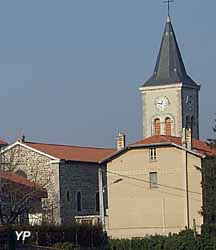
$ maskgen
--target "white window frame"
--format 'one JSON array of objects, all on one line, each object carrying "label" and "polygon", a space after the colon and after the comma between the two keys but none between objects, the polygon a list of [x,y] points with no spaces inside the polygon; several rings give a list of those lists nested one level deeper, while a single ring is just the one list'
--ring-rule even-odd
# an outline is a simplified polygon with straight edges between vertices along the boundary
[{"label": "white window frame", "polygon": [[157,151],[156,147],[151,147],[149,150],[149,160],[156,160],[157,158]]},{"label": "white window frame", "polygon": [[[150,187],[151,189],[156,188],[158,188],[158,179],[157,172],[149,172],[149,181]],[[154,176],[154,180],[152,180],[153,174]]]}]

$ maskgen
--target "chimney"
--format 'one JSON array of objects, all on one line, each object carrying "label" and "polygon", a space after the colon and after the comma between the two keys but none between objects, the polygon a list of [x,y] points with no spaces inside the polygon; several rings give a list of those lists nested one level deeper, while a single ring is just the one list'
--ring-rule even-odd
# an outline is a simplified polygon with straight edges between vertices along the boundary
[{"label": "chimney", "polygon": [[183,127],[182,132],[181,143],[183,147],[184,147],[188,146],[186,144],[186,129],[184,128]]},{"label": "chimney", "polygon": [[126,137],[124,133],[119,133],[116,140],[116,147],[118,151],[124,148],[125,148],[126,144]]},{"label": "chimney", "polygon": [[186,145],[187,149],[191,150],[192,148],[192,138],[191,129],[189,128],[187,129],[186,130]]},{"label": "chimney", "polygon": [[21,142],[25,142],[25,135],[23,133],[22,137]]}]

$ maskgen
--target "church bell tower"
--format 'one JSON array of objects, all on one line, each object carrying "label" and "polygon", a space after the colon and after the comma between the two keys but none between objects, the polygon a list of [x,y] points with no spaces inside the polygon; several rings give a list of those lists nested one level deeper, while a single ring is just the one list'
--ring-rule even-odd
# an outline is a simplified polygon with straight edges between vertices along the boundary
[{"label": "church bell tower", "polygon": [[200,85],[194,82],[191,77],[187,74],[180,51],[178,45],[172,24],[170,16],[168,15],[163,35],[160,49],[153,74],[140,88],[142,100],[143,130],[143,134],[144,138],[147,137],[161,134],[181,137],[183,128],[191,128],[193,138],[199,139],[199,95]]}]

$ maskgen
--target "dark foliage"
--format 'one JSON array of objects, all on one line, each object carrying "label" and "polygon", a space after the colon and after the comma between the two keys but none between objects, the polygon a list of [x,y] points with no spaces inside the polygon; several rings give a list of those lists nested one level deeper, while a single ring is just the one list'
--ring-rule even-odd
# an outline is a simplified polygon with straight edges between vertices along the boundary
[{"label": "dark foliage", "polygon": [[20,225],[8,226],[4,226],[0,227],[0,236],[7,233],[11,235],[11,232],[20,231],[31,231],[31,236],[26,242],[26,244],[40,245],[47,246],[52,246],[57,243],[63,243],[65,242],[72,243],[73,246],[90,247],[100,247],[104,235],[102,229],[100,225],[94,226],[89,225],[85,224],[81,225],[82,224],[74,224],[67,226],[56,226],[52,225],[48,226],[49,225],[43,226],[28,226]]},{"label": "dark foliage", "polygon": [[214,133],[214,137],[209,139],[208,138],[208,143],[211,147],[216,149],[216,119],[214,119],[215,124],[214,124],[213,128],[212,128]]},{"label": "dark foliage", "polygon": [[123,240],[113,239],[109,239],[106,250],[199,250],[212,249],[216,249],[216,237],[211,237],[206,234],[201,235],[203,236],[197,235],[195,236],[193,230],[186,230],[176,234],[171,234],[168,236],[160,236],[158,235],[145,237],[141,239]]}]

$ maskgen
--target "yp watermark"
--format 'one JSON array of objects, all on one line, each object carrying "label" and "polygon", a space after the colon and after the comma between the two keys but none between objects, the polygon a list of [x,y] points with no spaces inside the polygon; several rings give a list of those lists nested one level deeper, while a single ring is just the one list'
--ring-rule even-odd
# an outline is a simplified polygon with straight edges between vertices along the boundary
[{"label": "yp watermark", "polygon": [[28,238],[31,236],[31,232],[29,231],[19,231],[21,232],[15,231],[16,235],[17,241],[22,240],[23,242]]}]

